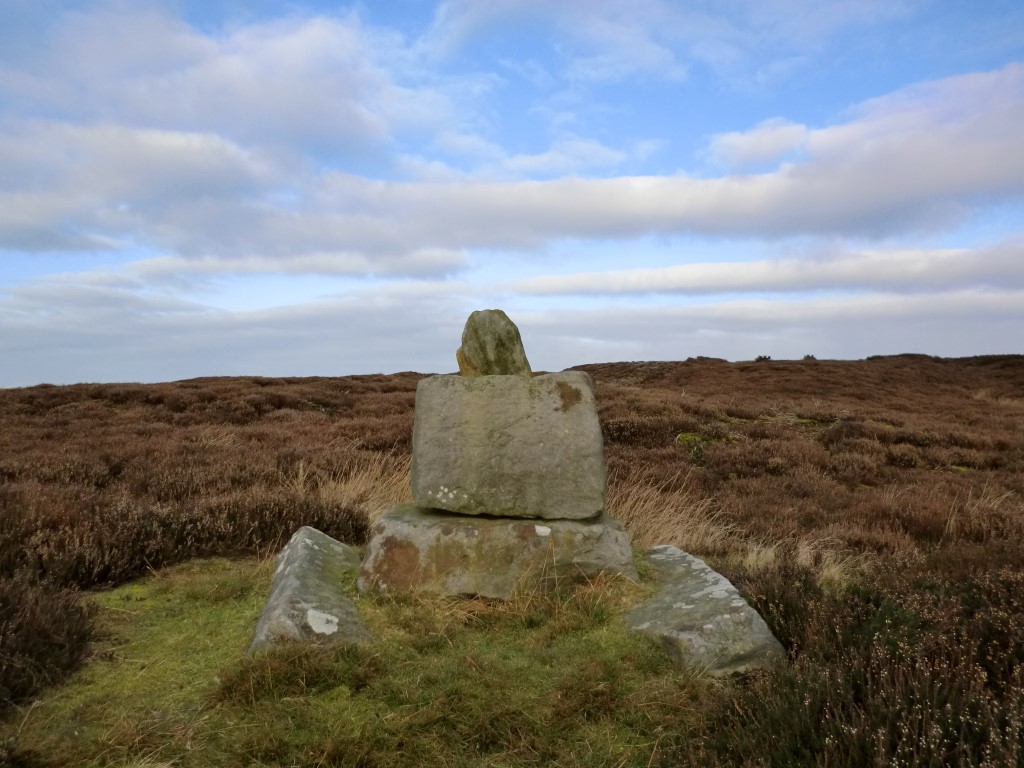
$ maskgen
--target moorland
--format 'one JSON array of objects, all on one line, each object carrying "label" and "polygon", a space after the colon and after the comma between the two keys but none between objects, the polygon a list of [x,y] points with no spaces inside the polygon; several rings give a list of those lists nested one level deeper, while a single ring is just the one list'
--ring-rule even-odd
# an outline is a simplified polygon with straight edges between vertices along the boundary
[{"label": "moorland", "polygon": [[[819,360],[731,362],[716,359],[584,365],[595,381],[609,473],[609,511],[625,523],[637,546],[670,543],[703,558],[732,581],[764,617],[789,653],[787,665],[723,683],[671,671],[644,649],[616,635],[616,607],[630,596],[628,584],[589,584],[553,598],[528,596],[510,605],[383,599],[368,607],[398,638],[378,650],[316,655],[293,649],[257,662],[243,660],[246,628],[258,613],[271,557],[297,527],[309,524],[353,545],[364,542],[370,523],[390,504],[406,499],[416,373],[322,378],[207,378],[160,384],[87,384],[0,389],[0,765],[414,765],[655,765],[1024,766],[1024,355],[952,359],[905,355],[852,361]],[[101,727],[97,719],[141,680],[132,638],[148,606],[170,617],[203,603],[222,613],[186,616],[197,626],[238,624],[186,713],[140,705]],[[99,664],[110,679],[130,669],[126,682],[91,709],[69,692]],[[535,650],[549,670],[565,663],[565,674],[531,679],[498,635]],[[92,717],[97,735],[80,744]]]}]

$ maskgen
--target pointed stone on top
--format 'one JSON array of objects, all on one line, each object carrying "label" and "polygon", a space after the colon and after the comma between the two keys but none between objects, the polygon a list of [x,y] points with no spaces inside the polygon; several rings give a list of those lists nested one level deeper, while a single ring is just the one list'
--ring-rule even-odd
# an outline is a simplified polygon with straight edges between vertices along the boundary
[{"label": "pointed stone on top", "polygon": [[466,376],[510,375],[532,376],[532,371],[524,350],[519,330],[501,309],[475,311],[469,316],[462,335],[462,346],[457,350],[456,355],[461,375]]}]

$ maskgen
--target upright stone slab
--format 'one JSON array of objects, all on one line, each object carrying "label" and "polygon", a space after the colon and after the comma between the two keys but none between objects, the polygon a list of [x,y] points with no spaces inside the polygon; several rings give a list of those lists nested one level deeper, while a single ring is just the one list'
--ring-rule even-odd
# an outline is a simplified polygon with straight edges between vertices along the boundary
[{"label": "upright stone slab", "polygon": [[468,319],[462,335],[462,345],[456,352],[460,373],[465,376],[498,375],[514,375],[531,376],[531,368],[526,356],[519,330],[503,311],[498,309],[474,311]]},{"label": "upright stone slab", "polygon": [[373,527],[358,582],[359,590],[421,590],[435,594],[477,596],[507,599],[518,589],[547,591],[560,583],[572,583],[601,573],[620,573],[636,581],[637,577],[628,536],[619,523],[605,515],[587,521],[478,518],[428,511],[407,503],[390,509]]},{"label": "upright stone slab", "polygon": [[530,378],[519,376],[436,376],[421,380],[417,388],[414,423],[411,485],[413,497],[418,506],[469,515],[578,520],[594,517],[604,511],[606,483],[603,443],[590,376],[584,372],[569,371]]},{"label": "upright stone slab", "polygon": [[344,586],[354,581],[361,565],[358,551],[311,527],[305,526],[297,531],[278,556],[275,573],[269,597],[257,626],[249,653],[267,648],[282,640],[339,644],[372,640],[370,634],[359,618],[355,604],[343,592]]},{"label": "upright stone slab", "polygon": [[731,583],[699,559],[670,545],[660,545],[647,550],[646,557],[655,570],[658,590],[654,597],[630,610],[625,620],[632,629],[658,639],[674,661],[681,666],[699,668],[717,677],[775,664],[785,658],[784,650],[760,616],[742,597]]}]

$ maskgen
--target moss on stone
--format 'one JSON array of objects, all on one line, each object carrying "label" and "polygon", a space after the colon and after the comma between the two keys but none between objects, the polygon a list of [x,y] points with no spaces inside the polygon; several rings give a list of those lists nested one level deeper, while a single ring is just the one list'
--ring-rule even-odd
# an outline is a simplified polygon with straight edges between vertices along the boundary
[{"label": "moss on stone", "polygon": [[579,403],[582,399],[582,394],[579,389],[564,381],[557,381],[556,383],[561,403],[559,410],[566,412]]},{"label": "moss on stone", "polygon": [[501,309],[474,311],[468,319],[462,337],[462,346],[455,352],[461,375],[469,377],[497,375],[515,375],[532,376],[532,371],[524,350],[519,330]]}]

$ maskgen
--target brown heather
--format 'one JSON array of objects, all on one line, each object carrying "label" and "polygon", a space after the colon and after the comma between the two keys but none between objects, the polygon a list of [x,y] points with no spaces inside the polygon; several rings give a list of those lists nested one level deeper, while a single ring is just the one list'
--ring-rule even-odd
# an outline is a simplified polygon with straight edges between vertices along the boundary
[{"label": "brown heather", "polygon": [[[703,732],[666,740],[674,749],[658,756],[664,765],[1024,766],[1024,356],[994,356],[952,360],[906,355],[847,362],[813,360],[730,363],[714,359],[581,366],[594,376],[610,474],[609,506],[640,544],[672,543],[706,559],[732,579],[758,608],[791,653],[784,669],[747,677],[703,703]],[[296,527],[308,523],[353,544],[363,542],[369,522],[391,502],[405,499],[416,375],[286,379],[202,379],[156,385],[83,385],[0,390],[0,701],[19,702],[81,661],[89,634],[90,614],[79,606],[74,589],[122,582],[150,569],[202,555],[274,552]]]}]

